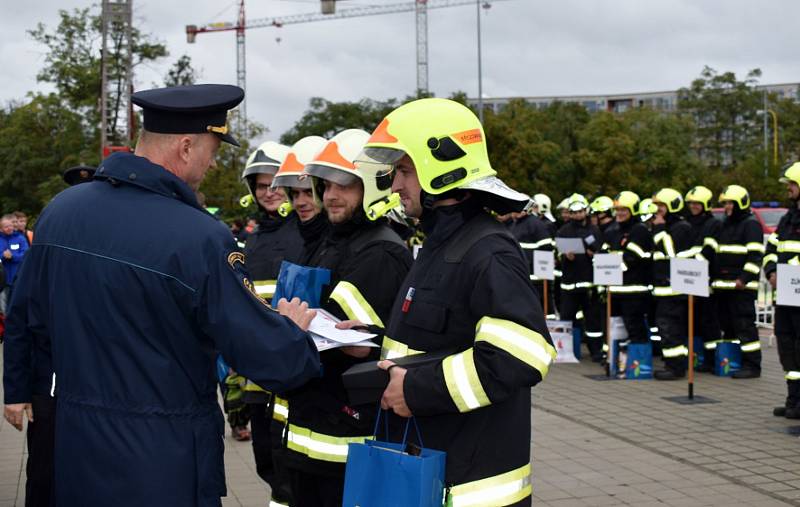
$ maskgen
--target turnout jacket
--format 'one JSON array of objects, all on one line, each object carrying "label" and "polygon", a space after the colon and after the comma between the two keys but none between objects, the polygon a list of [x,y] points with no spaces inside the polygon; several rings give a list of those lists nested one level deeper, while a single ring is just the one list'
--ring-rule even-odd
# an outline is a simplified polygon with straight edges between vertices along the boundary
[{"label": "turnout jacket", "polygon": [[4,354],[5,403],[30,402],[31,365],[39,362],[38,350],[31,352],[33,342],[51,343],[57,394],[55,453],[55,496],[57,505],[93,505],[140,506],[157,502],[173,506],[220,506],[226,491],[223,460],[224,420],[218,404],[215,361],[218,351],[233,368],[269,389],[290,389],[319,374],[319,356],[309,335],[266,306],[255,292],[244,268],[243,256],[228,228],[200,207],[191,188],[173,174],[146,159],[129,153],[117,153],[103,161],[93,181],[66,189],[52,200],[39,218],[34,244],[26,255],[11,302]]},{"label": "turnout jacket", "polygon": [[672,291],[670,284],[670,267],[671,259],[678,257],[690,257],[693,238],[691,225],[680,217],[674,214],[668,214],[665,223],[655,225],[653,231],[654,250],[653,255],[653,295],[657,297],[674,296],[679,295]]},{"label": "turnout jacket", "polygon": [[753,291],[754,296],[758,288],[759,275],[765,249],[761,226],[749,210],[743,211],[736,210],[733,215],[726,217],[720,232],[716,253],[716,261],[712,278],[712,288],[718,290],[730,290],[735,289],[735,281],[740,279],[747,289]]},{"label": "turnout jacket", "polygon": [[763,259],[764,274],[768,277],[777,270],[777,264],[787,264],[800,265],[800,210],[795,203],[780,220],[774,232],[768,238],[766,249],[766,254]]},{"label": "turnout jacket", "polygon": [[698,215],[688,217],[687,221],[692,227],[692,245],[689,254],[701,260],[707,260],[710,267],[715,261],[716,253],[720,232],[722,228],[722,221],[715,218],[711,212],[705,212]]},{"label": "turnout jacket", "polygon": [[606,229],[604,236],[609,253],[621,254],[623,259],[623,286],[610,286],[610,292],[620,296],[649,294],[652,281],[652,252],[654,247],[651,233],[643,223],[635,216],[624,222],[617,222]]},{"label": "turnout jacket", "polygon": [[[342,319],[355,319],[369,325],[384,326],[396,294],[412,263],[411,255],[400,238],[383,222],[369,222],[360,211],[355,219],[345,224],[331,226],[331,231],[320,247],[310,265],[331,269],[331,283],[322,293],[323,309]],[[373,434],[376,411],[375,405],[350,407],[341,377],[342,373],[355,364],[377,358],[380,349],[376,348],[372,358],[359,359],[345,354],[338,348],[321,352],[324,376],[286,394],[288,401],[288,425],[286,431],[287,467],[312,473],[337,477],[343,476],[349,442],[362,442]]]},{"label": "turnout jacket", "polygon": [[[562,275],[560,285],[561,290],[569,291],[586,289],[593,286],[593,258],[586,254],[575,254],[574,260],[570,261],[566,256],[564,252],[560,252],[559,257]],[[556,238],[581,238],[585,249],[595,252],[601,251],[603,242],[602,235],[598,227],[590,224],[587,218],[583,223],[571,220],[562,226],[556,234]]]},{"label": "turnout jacket", "polygon": [[[530,444],[531,440],[531,388],[544,378],[556,356],[524,259],[515,239],[480,207],[469,199],[459,205],[437,208],[422,218],[427,240],[396,297],[383,343],[382,356],[389,359],[434,350],[451,354],[440,363],[408,370],[403,384],[405,400],[417,420],[425,447],[447,452],[446,483],[455,505],[470,501],[469,505],[529,505],[531,490]],[[404,305],[411,287],[414,291],[409,304]]]},{"label": "turnout jacket", "polygon": [[520,219],[514,220],[508,222],[508,229],[518,242],[524,253],[530,275],[530,279],[535,280],[539,279],[533,275],[533,253],[535,250],[546,251],[553,251],[555,247],[555,242],[551,233],[550,227],[539,217],[532,215],[526,215]]}]

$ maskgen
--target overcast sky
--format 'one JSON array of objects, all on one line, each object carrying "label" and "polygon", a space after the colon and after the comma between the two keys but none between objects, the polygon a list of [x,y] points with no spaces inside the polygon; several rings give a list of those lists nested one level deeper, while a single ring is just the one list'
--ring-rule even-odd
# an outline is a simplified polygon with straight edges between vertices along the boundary
[{"label": "overcast sky", "polygon": [[[762,84],[800,82],[800,59],[797,54],[800,2],[795,0],[508,0],[496,2],[482,17],[484,95],[490,97],[595,94],[672,90],[689,84],[706,65],[744,77],[748,70],[758,67],[763,71]],[[412,94],[416,86],[414,14],[405,13],[248,30],[247,35],[247,104],[249,116],[269,126],[273,138],[288,130],[306,109],[310,98],[318,95],[333,100],[384,99]],[[236,49],[234,32],[199,35],[195,44],[186,43],[185,25],[236,20],[237,1],[185,0],[133,0],[137,27],[167,44],[171,55],[158,64],[138,69],[135,79],[137,90],[160,84],[170,65],[183,53],[190,55],[204,82],[236,83]],[[91,6],[92,2],[75,0],[39,0],[24,2],[0,0],[0,102],[23,98],[27,91],[47,89],[34,80],[46,52],[25,33],[39,22],[55,28],[59,9]],[[476,9],[474,5],[429,11],[429,85],[438,97],[463,89],[470,97],[477,95]],[[247,18],[251,19],[319,11],[318,0],[249,0]],[[339,7],[396,3],[404,0],[343,0]]]}]

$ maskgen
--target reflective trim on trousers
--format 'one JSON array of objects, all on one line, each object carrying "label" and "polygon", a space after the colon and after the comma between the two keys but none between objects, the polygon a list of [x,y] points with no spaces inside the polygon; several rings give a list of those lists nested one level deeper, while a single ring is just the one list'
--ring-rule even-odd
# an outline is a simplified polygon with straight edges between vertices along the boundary
[{"label": "reflective trim on trousers", "polygon": [[747,254],[748,250],[746,245],[734,244],[723,244],[719,246],[718,253],[737,254]]},{"label": "reflective trim on trousers", "polygon": [[333,300],[339,305],[347,316],[351,319],[357,320],[368,325],[376,325],[384,327],[384,325],[377,314],[356,287],[352,283],[344,281],[340,281],[336,286],[329,298]]},{"label": "reflective trim on trousers", "polygon": [[688,356],[689,352],[686,346],[681,345],[676,347],[666,348],[662,348],[662,356],[666,359],[680,357]]},{"label": "reflective trim on trousers", "polygon": [[641,293],[645,293],[650,291],[649,287],[644,285],[623,285],[621,286],[609,286],[609,289],[612,294]]},{"label": "reflective trim on trousers", "polygon": [[392,339],[385,335],[382,342],[382,345],[380,359],[393,359],[413,355],[420,354],[425,351],[422,351],[411,349],[405,344],[401,342]]},{"label": "reflective trim on trousers", "polygon": [[716,349],[718,344],[722,342],[724,340],[716,340],[712,341],[704,342],[704,346],[705,350],[714,350]]},{"label": "reflective trim on trousers", "polygon": [[277,421],[285,423],[288,419],[289,411],[288,401],[275,395],[273,403],[273,419]]},{"label": "reflective trim on trousers", "polygon": [[567,291],[584,288],[590,288],[594,285],[590,282],[580,282],[573,284],[569,284],[561,283],[560,286],[561,289]]},{"label": "reflective trim on trousers", "polygon": [[[724,290],[735,289],[736,285],[736,281],[726,280],[715,280],[711,282],[711,287],[715,289],[722,289]],[[751,281],[746,284],[746,289],[753,290],[758,290],[758,281]]]},{"label": "reflective trim on trousers", "polygon": [[332,462],[345,463],[347,459],[348,449],[348,443],[362,443],[372,436],[344,437],[338,437],[326,435],[314,432],[309,429],[300,427],[293,424],[289,424],[287,435],[287,447],[297,452],[308,456],[313,459]]},{"label": "reflective trim on trousers", "polygon": [[449,489],[449,500],[452,507],[470,507],[474,506],[485,507],[500,507],[510,505],[520,501],[532,494],[531,465],[529,463],[522,467],[499,475],[454,486]]},{"label": "reflective trim on trousers", "polygon": [[761,350],[761,344],[759,340],[754,340],[756,341],[752,341],[745,343],[743,340],[740,346],[742,352],[745,353],[759,351]]},{"label": "reflective trim on trousers", "polygon": [[673,291],[671,287],[653,287],[653,295],[657,297],[662,297],[679,296],[680,294]]},{"label": "reflective trim on trousers", "polygon": [[785,379],[788,380],[800,380],[800,371],[789,371],[785,372]]}]

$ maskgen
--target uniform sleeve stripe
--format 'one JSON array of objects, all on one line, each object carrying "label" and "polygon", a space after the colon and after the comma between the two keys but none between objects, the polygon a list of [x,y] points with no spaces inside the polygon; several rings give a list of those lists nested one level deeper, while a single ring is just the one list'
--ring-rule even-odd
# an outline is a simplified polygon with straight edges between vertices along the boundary
[{"label": "uniform sleeve stripe", "polygon": [[637,254],[640,258],[650,258],[651,254],[643,250],[640,246],[633,242],[629,242],[626,246],[626,249],[630,250]]},{"label": "uniform sleeve stripe", "polygon": [[761,243],[755,242],[751,242],[746,245],[747,250],[750,251],[754,251],[762,253],[766,252],[765,251],[765,246]]},{"label": "uniform sleeve stripe", "polygon": [[342,309],[348,318],[356,320],[369,325],[376,325],[384,327],[384,325],[379,317],[354,285],[345,281],[340,281],[330,296]]},{"label": "uniform sleeve stripe", "polygon": [[778,237],[777,233],[774,232],[769,235],[767,242],[771,244],[777,246],[779,243]]},{"label": "uniform sleeve stripe", "polygon": [[485,341],[505,351],[539,371],[543,379],[547,374],[550,366],[556,357],[557,353],[553,346],[540,334],[511,321],[489,317],[483,317],[477,326],[476,341]]},{"label": "uniform sleeve stripe", "polygon": [[443,362],[443,371],[447,388],[454,403],[460,412],[467,412],[487,405],[491,403],[482,386],[477,372],[474,360],[474,349],[470,348],[464,352],[447,357]]},{"label": "uniform sleeve stripe", "polygon": [[274,295],[278,283],[274,280],[263,280],[261,281],[254,281],[253,285],[257,294],[261,297],[265,299],[271,299]]},{"label": "uniform sleeve stripe", "polygon": [[753,274],[757,274],[761,271],[760,270],[759,266],[756,264],[751,262],[747,262],[743,267],[744,270]]},{"label": "uniform sleeve stripe", "polygon": [[777,254],[772,253],[774,254],[769,254],[764,257],[762,262],[762,266],[766,266],[769,262],[776,262],[777,264],[778,258]]},{"label": "uniform sleeve stripe", "polygon": [[719,251],[719,245],[717,241],[714,238],[710,237],[706,237],[703,242],[703,244],[709,246],[715,251]]}]

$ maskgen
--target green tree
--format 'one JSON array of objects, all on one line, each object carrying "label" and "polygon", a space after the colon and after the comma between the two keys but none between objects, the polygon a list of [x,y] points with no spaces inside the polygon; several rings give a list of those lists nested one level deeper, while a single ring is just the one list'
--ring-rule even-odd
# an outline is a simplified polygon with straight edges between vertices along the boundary
[{"label": "green tree", "polygon": [[699,78],[693,80],[690,86],[679,90],[679,109],[693,116],[697,125],[695,148],[699,156],[708,167],[725,169],[734,166],[751,152],[758,149],[760,138],[760,123],[756,113],[762,108],[762,94],[754,88],[761,74],[759,69],[751,70],[743,81],[738,80],[733,72],[719,73],[706,65]]},{"label": "green tree", "polygon": [[290,130],[284,133],[279,140],[284,144],[291,145],[305,136],[316,135],[328,138],[343,130],[351,128],[358,128],[371,132],[389,112],[399,105],[396,99],[390,99],[384,102],[365,99],[355,102],[332,102],[320,97],[315,97],[309,100],[309,108]]},{"label": "green tree", "polygon": [[164,79],[164,86],[168,87],[175,86],[183,86],[195,84],[198,78],[198,73],[193,67],[191,59],[188,55],[184,54],[177,60],[169,70]]}]

